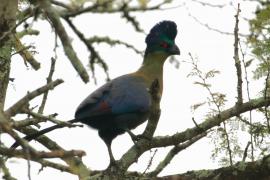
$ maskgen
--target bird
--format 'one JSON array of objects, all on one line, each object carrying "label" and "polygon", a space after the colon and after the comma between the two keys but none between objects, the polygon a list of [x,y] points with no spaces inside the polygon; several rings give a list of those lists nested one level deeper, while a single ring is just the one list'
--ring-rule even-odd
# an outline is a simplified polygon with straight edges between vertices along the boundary
[{"label": "bird", "polygon": [[[110,165],[114,163],[115,161],[111,148],[112,141],[118,136],[127,132],[132,135],[131,130],[140,125],[148,119],[150,112],[151,104],[151,96],[149,92],[149,89],[154,80],[158,80],[159,86],[158,94],[161,98],[163,89],[163,65],[167,58],[172,55],[180,55],[180,51],[175,42],[175,40],[177,33],[177,26],[175,22],[168,20],[163,20],[152,27],[145,39],[146,47],[141,67],[137,71],[117,77],[106,83],[94,91],[81,102],[75,112],[75,119],[71,120],[70,123],[79,122],[87,125],[92,128],[97,130],[99,136],[105,143],[107,147],[110,159]],[[48,132],[57,128],[63,127],[63,125],[56,125],[39,132],[38,136]],[[28,136],[27,141],[37,137],[37,135]]]}]

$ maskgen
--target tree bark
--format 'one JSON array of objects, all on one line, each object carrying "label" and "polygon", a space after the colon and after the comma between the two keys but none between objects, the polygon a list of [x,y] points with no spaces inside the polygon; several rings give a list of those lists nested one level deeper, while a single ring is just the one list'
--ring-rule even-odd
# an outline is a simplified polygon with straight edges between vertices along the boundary
[{"label": "tree bark", "polygon": [[4,107],[6,92],[8,86],[9,80],[10,67],[11,59],[12,48],[13,44],[12,39],[14,29],[15,31],[16,19],[16,14],[18,6],[18,1],[16,0],[1,0],[0,5],[0,108],[1,112],[4,108]]},{"label": "tree bark", "polygon": [[224,167],[217,169],[212,170],[208,170],[190,171],[183,174],[180,174],[167,176],[156,178],[156,180],[195,180],[193,179],[200,180],[209,180],[213,179],[224,180],[256,180],[254,179],[261,180],[269,180],[270,178],[270,155],[269,155],[267,156],[266,156],[262,159],[257,161],[249,162],[240,162],[232,166]]}]

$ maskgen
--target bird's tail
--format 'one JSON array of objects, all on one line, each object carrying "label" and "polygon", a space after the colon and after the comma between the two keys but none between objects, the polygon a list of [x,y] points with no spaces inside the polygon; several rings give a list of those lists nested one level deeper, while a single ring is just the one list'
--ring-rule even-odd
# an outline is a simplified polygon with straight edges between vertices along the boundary
[{"label": "bird's tail", "polygon": [[[24,139],[28,141],[29,142],[34,139],[36,139],[40,136],[45,134],[56,129],[62,128],[64,127],[68,127],[67,125],[63,124],[59,124],[52,126],[41,130],[28,135],[23,138]],[[13,148],[14,149],[19,146],[19,143],[17,141],[9,148]],[[74,123],[78,122],[78,120],[77,119],[73,119],[66,122],[73,124],[71,123]]]}]

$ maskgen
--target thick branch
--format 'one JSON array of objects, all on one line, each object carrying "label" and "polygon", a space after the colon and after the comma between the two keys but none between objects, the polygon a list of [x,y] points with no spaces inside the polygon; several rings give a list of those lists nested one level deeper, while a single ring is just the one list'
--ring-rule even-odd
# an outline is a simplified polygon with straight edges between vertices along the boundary
[{"label": "thick branch", "polygon": [[[169,136],[158,136],[151,139],[151,143],[148,142],[150,141],[145,140],[141,140],[137,142],[137,144],[130,148],[122,157],[119,161],[119,165],[120,163],[124,169],[126,169],[133,163],[134,163],[136,158],[137,158],[143,153],[151,148],[164,147],[168,146],[182,143],[189,140],[198,135],[218,125],[228,119],[238,115],[249,111],[255,109],[270,105],[270,99],[258,98],[259,99],[254,99],[242,104],[241,106],[233,106],[233,107],[226,110],[220,112],[218,115],[208,118],[203,122],[197,125],[201,128],[193,127],[195,128],[190,128],[182,132],[174,134],[175,135]],[[139,149],[137,148],[140,147]]]},{"label": "thick branch", "polygon": [[10,61],[12,49],[12,45],[13,45],[11,36],[9,32],[16,24],[16,14],[17,10],[18,2],[17,0],[11,0],[7,1],[1,1],[0,6],[0,33],[0,37],[5,37],[6,38],[0,39],[0,62],[1,66],[0,71],[0,110],[1,112],[4,108],[6,93],[9,81],[10,65],[11,61]]},{"label": "thick branch", "polygon": [[10,157],[19,157],[27,159],[29,157],[33,159],[51,158],[64,158],[76,156],[81,157],[85,155],[85,152],[80,150],[70,150],[72,151],[57,150],[49,152],[41,151],[30,152],[29,155],[29,156],[24,152],[26,151],[20,150],[12,150],[11,152],[10,148],[0,147],[0,154]]},{"label": "thick branch", "polygon": [[38,1],[40,5],[44,10],[45,11],[47,16],[50,20],[52,24],[62,43],[65,53],[69,59],[71,63],[75,69],[79,74],[82,80],[86,83],[89,81],[89,77],[87,72],[83,65],[77,56],[76,53],[73,48],[69,39],[69,37],[63,25],[60,20],[60,17],[57,11],[52,7],[50,2],[47,0],[42,0]]},{"label": "thick branch", "polygon": [[201,133],[201,129],[205,131],[219,125],[226,120],[238,115],[249,111],[255,109],[270,105],[270,99],[265,100],[264,98],[256,98],[258,99],[253,99],[245,103],[238,107],[237,105],[233,106],[233,107],[226,110],[222,111],[218,115],[208,118],[203,122],[198,125],[200,129],[196,127],[188,129],[183,132],[177,133],[176,134],[172,136],[168,136],[158,137],[153,138],[152,143],[153,147],[162,147],[172,145],[176,143],[181,143],[194,137]]},{"label": "thick branch", "polygon": [[[32,118],[28,118],[21,120],[12,121],[12,127],[16,129],[20,129],[20,128],[32,125],[34,125],[38,127],[40,127],[39,123],[44,122],[45,122],[49,121],[58,125],[60,125],[70,127],[75,127],[79,126],[82,127],[82,125],[75,125],[68,122],[59,120],[54,117],[57,115],[53,114],[49,115],[45,115],[28,110],[30,109],[24,108],[23,108],[21,112],[28,115],[28,116],[32,116]],[[27,139],[28,138],[23,138],[26,139],[29,141],[31,141]]]},{"label": "thick branch", "polygon": [[260,160],[253,162],[249,162],[245,163],[241,162],[235,165],[227,167],[223,167],[218,169],[212,170],[208,170],[190,171],[183,174],[181,174],[166,176],[158,178],[155,178],[155,180],[171,179],[184,180],[195,180],[193,179],[200,180],[218,179],[221,180],[254,180],[256,179],[265,180],[270,178],[269,171],[270,173],[270,167],[269,165],[270,161],[270,157],[269,155],[264,158]]},{"label": "thick branch", "polygon": [[[71,173],[78,175],[80,177],[88,177],[91,172],[83,163],[81,159],[74,157],[71,157],[67,158],[63,158],[63,159],[69,166],[70,171],[71,169]],[[54,151],[57,150],[64,150],[63,148],[59,146],[56,142],[43,135],[44,136],[40,136],[36,139],[34,139],[50,150]],[[17,130],[27,135],[35,134],[39,132],[39,131],[31,127],[27,127],[18,129]]]},{"label": "thick branch", "polygon": [[8,134],[16,141],[17,141],[20,146],[22,146],[22,147],[26,154],[28,154],[30,152],[35,152],[35,150],[31,147],[29,145],[27,141],[21,138],[20,137],[14,130],[11,125],[10,122],[3,113],[4,112],[0,111],[0,132],[4,132]]},{"label": "thick branch", "polygon": [[58,79],[54,81],[39,88],[31,92],[26,95],[21,99],[18,101],[8,109],[4,112],[8,119],[9,118],[12,116],[16,115],[29,101],[38,96],[49,90],[51,90],[58,85],[64,82],[62,79]]}]

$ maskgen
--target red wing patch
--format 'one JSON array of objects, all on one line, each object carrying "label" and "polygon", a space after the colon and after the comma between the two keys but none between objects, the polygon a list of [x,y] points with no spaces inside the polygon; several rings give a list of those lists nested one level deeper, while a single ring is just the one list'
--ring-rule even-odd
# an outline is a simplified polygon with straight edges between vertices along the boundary
[{"label": "red wing patch", "polygon": [[111,110],[110,107],[107,102],[103,101],[101,101],[99,105],[99,106],[98,110],[99,109],[102,111],[110,111]]}]

